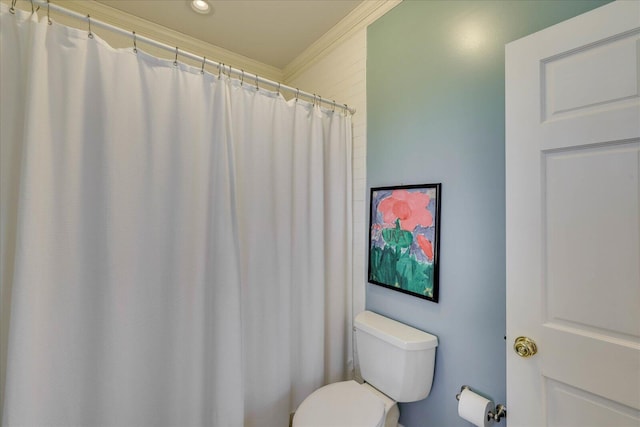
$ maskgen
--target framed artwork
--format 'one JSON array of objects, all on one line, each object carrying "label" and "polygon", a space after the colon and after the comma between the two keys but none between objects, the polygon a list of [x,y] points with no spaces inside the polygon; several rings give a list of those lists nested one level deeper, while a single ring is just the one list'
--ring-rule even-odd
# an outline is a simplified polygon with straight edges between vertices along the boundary
[{"label": "framed artwork", "polygon": [[372,283],[438,303],[438,263],[440,216],[441,183],[429,184],[371,188],[368,281]]}]

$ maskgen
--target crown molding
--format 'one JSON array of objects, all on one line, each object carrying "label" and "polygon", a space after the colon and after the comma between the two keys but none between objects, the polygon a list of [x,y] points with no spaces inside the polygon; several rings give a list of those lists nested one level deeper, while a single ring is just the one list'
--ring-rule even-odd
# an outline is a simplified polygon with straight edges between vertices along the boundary
[{"label": "crown molding", "polygon": [[137,34],[145,36],[171,46],[178,46],[182,50],[201,56],[205,56],[215,61],[265,77],[272,80],[282,81],[282,70],[276,67],[271,66],[179,32],[100,3],[95,1],[77,0],[54,0],[55,4],[84,15],[89,14],[95,19],[120,28],[135,30]]},{"label": "crown molding", "polygon": [[292,81],[308,68],[328,54],[336,45],[352,36],[352,35],[365,28],[402,2],[402,0],[365,0],[337,24],[293,60],[283,70],[283,78],[285,83]]}]

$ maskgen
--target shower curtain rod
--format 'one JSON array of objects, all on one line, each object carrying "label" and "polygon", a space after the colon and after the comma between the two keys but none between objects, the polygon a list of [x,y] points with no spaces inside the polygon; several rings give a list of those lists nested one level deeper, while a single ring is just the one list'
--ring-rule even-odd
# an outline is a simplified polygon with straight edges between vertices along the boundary
[{"label": "shower curtain rod", "polygon": [[[277,89],[278,92],[285,91],[295,94],[296,99],[303,97],[310,99],[314,103],[319,105],[323,103],[334,108],[340,108],[351,114],[355,114],[356,110],[346,104],[340,104],[335,101],[329,100],[318,95],[304,91],[298,89],[263,77],[256,74],[248,73],[241,69],[234,68],[229,66],[186,51],[179,50],[179,47],[173,47],[153,39],[139,35],[133,31],[128,31],[122,28],[97,20],[92,19],[89,15],[84,15],[44,0],[28,0],[34,9],[34,5],[46,9],[47,13],[47,19],[49,19],[49,9],[80,20],[87,20],[89,32],[89,37],[93,37],[91,30],[91,25],[103,28],[116,33],[132,37],[133,44],[133,48],[137,50],[136,41],[141,41],[170,52],[175,52],[176,57],[173,63],[177,65],[178,56],[182,56],[202,63],[202,70],[204,70],[204,65],[208,64],[217,68],[219,72],[226,72],[230,76],[232,73],[244,80],[244,76],[250,76],[257,86],[260,84],[270,86]],[[16,0],[13,0],[11,8],[13,9]]]}]

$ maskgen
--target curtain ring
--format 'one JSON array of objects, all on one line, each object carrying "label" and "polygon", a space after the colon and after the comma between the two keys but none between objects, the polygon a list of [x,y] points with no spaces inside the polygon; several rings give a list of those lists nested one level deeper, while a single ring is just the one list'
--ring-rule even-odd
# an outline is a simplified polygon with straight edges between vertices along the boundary
[{"label": "curtain ring", "polygon": [[221,73],[223,66],[224,68],[224,63],[218,63],[218,79],[222,78],[221,77]]},{"label": "curtain ring", "polygon": [[256,91],[259,91],[258,76],[259,75],[255,74],[255,85]]},{"label": "curtain ring", "polygon": [[346,103],[344,104],[345,114],[346,114],[350,113],[349,112],[348,106]]},{"label": "curtain ring", "polygon": [[178,47],[176,47],[175,52],[175,58],[173,64],[174,66],[178,66]]},{"label": "curtain ring", "polygon": [[15,7],[17,0],[12,0],[11,4],[10,9],[9,8],[10,13],[15,15]]},{"label": "curtain ring", "polygon": [[277,95],[280,95],[281,85],[281,83],[278,83],[277,91]]},{"label": "curtain ring", "polygon": [[241,86],[243,86],[244,76],[245,72],[244,74],[244,70],[241,70]]},{"label": "curtain ring", "polygon": [[90,16],[91,15],[87,14],[88,24],[88,37],[91,39],[95,38],[94,37],[91,30],[91,21]]},{"label": "curtain ring", "polygon": [[207,58],[203,56],[203,59],[200,73],[203,74],[204,74],[204,70],[206,59]]},{"label": "curtain ring", "polygon": [[137,46],[137,39],[136,32],[134,31],[132,31],[133,35],[133,52],[137,54],[138,53]]},{"label": "curtain ring", "polygon": [[40,7],[39,5],[36,9],[34,6],[34,4],[33,0],[30,0],[31,4],[32,13],[31,11],[31,13],[32,15],[40,9]]},{"label": "curtain ring", "polygon": [[332,107],[333,105],[332,112],[335,112],[336,102],[334,98],[333,102]]},{"label": "curtain ring", "polygon": [[299,93],[300,91],[297,87],[296,90],[295,102],[298,102],[299,97]]},{"label": "curtain ring", "polygon": [[52,25],[52,22],[50,18],[50,0],[47,0],[47,15],[48,25]]},{"label": "curtain ring", "polygon": [[320,95],[318,95],[318,107],[321,107],[322,105],[323,100],[322,99]]}]

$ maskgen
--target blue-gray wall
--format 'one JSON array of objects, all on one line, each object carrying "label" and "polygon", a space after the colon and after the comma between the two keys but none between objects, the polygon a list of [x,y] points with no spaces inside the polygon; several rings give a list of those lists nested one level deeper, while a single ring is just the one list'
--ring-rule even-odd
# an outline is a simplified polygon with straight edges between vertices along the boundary
[{"label": "blue-gray wall", "polygon": [[367,45],[367,187],[442,182],[440,269],[440,302],[436,304],[371,284],[367,284],[366,305],[369,309],[435,334],[439,337],[434,382],[430,396],[423,401],[401,405],[401,422],[407,427],[430,426],[465,426],[470,425],[458,417],[455,396],[461,385],[468,384],[499,402],[505,402],[505,345],[505,309],[504,44],[604,4],[609,1],[428,1],[406,0],[369,27]]}]

